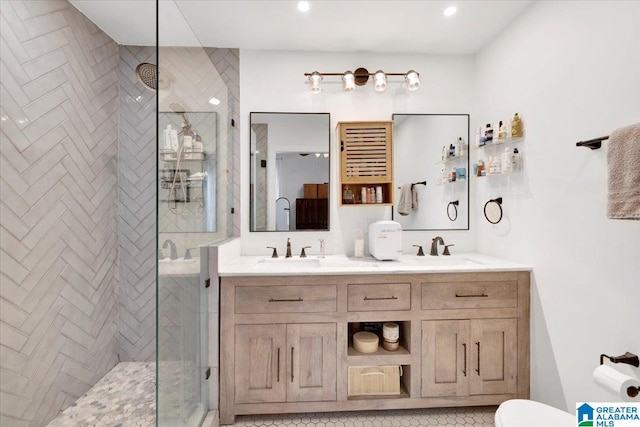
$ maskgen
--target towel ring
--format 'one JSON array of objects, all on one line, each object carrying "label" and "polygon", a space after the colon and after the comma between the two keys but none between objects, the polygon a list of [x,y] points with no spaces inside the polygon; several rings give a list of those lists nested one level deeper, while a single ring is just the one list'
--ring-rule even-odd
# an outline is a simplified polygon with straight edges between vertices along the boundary
[{"label": "towel ring", "polygon": [[502,203],[503,200],[502,197],[498,197],[498,198],[487,201],[484,206],[484,215],[488,222],[492,224],[496,224],[500,222],[503,216]]},{"label": "towel ring", "polygon": [[457,219],[458,215],[457,206],[459,205],[459,201],[457,200],[455,201],[449,202],[447,206],[447,215],[450,221],[454,222]]}]

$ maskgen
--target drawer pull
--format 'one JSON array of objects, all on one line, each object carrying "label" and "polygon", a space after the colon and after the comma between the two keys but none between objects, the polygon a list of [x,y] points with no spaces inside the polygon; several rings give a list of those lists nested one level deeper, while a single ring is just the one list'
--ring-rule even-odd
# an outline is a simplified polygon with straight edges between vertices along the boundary
[{"label": "drawer pull", "polygon": [[276,299],[270,298],[268,302],[300,302],[305,301],[301,298],[293,299]]},{"label": "drawer pull", "polygon": [[483,293],[484,294],[476,294],[464,295],[455,294],[455,297],[458,298],[475,298],[484,297],[488,297],[488,295]]},{"label": "drawer pull", "polygon": [[279,382],[280,372],[280,348],[278,348],[277,351],[277,382]]},{"label": "drawer pull", "polygon": [[364,299],[365,301],[384,300],[396,300],[399,298],[395,296],[387,297],[369,297],[365,296]]},{"label": "drawer pull", "polygon": [[476,342],[477,348],[477,367],[476,371],[479,376],[480,374],[480,342]]},{"label": "drawer pull", "polygon": [[467,374],[467,352],[466,343],[464,343],[462,344],[464,351],[464,368],[462,372],[466,378]]},{"label": "drawer pull", "polygon": [[294,380],[294,347],[291,347],[291,363],[290,361],[291,367],[291,381],[293,384]]}]

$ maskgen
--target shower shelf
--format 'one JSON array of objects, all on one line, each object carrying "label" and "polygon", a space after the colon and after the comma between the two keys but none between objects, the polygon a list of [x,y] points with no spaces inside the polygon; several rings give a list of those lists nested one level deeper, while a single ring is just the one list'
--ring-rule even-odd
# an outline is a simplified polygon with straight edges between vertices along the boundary
[{"label": "shower shelf", "polygon": [[[185,153],[180,157],[179,161],[204,161],[206,157],[206,152],[191,152],[189,153]],[[179,160],[174,152],[164,152],[166,153],[160,152],[161,161],[170,162],[175,162]]]}]

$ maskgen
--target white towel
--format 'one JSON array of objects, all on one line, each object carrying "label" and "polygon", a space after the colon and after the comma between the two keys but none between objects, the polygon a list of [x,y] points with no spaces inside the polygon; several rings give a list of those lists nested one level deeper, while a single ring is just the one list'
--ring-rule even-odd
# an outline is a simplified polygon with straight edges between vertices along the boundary
[{"label": "white towel", "polygon": [[412,201],[412,209],[416,212],[419,208],[418,197],[418,186],[416,185],[411,185]]},{"label": "white towel", "polygon": [[404,184],[401,188],[401,192],[397,210],[400,215],[406,216],[410,214],[412,209],[413,198],[412,193],[412,184]]},{"label": "white towel", "polygon": [[613,219],[629,219],[640,220],[640,122],[629,126],[613,131],[609,138],[609,146],[607,159],[608,167],[608,208],[607,217]]}]

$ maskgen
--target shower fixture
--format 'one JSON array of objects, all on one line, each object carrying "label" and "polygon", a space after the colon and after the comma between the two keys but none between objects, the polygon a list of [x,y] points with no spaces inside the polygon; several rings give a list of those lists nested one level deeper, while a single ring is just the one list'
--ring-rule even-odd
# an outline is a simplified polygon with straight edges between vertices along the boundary
[{"label": "shower fixture", "polygon": [[145,62],[139,64],[136,68],[135,72],[139,82],[145,86],[148,89],[155,92],[159,88],[162,90],[168,90],[173,79],[170,73],[154,64]]}]

